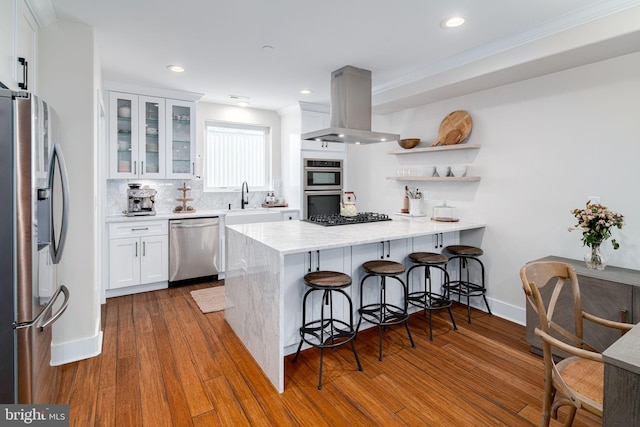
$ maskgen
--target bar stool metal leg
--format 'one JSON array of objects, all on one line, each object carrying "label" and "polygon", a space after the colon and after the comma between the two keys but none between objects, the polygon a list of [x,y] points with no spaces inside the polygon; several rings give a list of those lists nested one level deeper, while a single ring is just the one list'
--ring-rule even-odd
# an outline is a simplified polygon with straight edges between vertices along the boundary
[{"label": "bar stool metal leg", "polygon": [[[335,348],[350,342],[358,366],[358,370],[362,371],[362,367],[353,341],[358,330],[353,327],[353,304],[351,298],[343,289],[351,285],[351,278],[343,273],[320,271],[306,274],[304,283],[311,288],[304,293],[302,312],[302,326],[300,330],[301,340],[292,363],[297,362],[303,343],[320,348],[320,359],[318,389],[322,390],[324,348]],[[307,321],[307,299],[312,293],[322,291],[321,302],[320,319]],[[349,310],[349,323],[334,316],[333,303],[334,293],[340,294],[348,304]],[[329,311],[327,316],[325,310]]]},{"label": "bar stool metal leg", "polygon": [[[387,326],[404,323],[412,348],[416,348],[408,324],[409,316],[407,310],[408,306],[407,299],[408,294],[406,284],[395,274],[381,273],[372,271],[363,277],[360,284],[360,308],[358,311],[360,315],[357,328],[358,332],[363,319],[375,325],[378,325],[379,333],[379,360],[382,361],[383,355],[383,331]],[[392,278],[398,281],[402,287],[403,297],[403,307],[396,306],[387,302],[387,277]],[[365,304],[363,298],[365,281],[371,277],[380,277],[379,301],[375,303]],[[379,261],[378,264],[388,263],[401,264],[390,261]]]},{"label": "bar stool metal leg", "polygon": [[[452,261],[456,260],[458,264],[458,280],[450,280],[449,289],[449,293],[454,293],[458,295],[458,302],[460,302],[462,296],[466,297],[466,301],[468,318],[468,323],[471,323],[471,313],[470,298],[476,296],[481,296],[490,315],[492,314],[486,297],[485,274],[484,264],[476,255],[482,255],[482,250],[478,248],[466,246],[452,246],[444,249],[454,254],[448,260],[447,267]],[[480,280],[478,284],[471,281],[470,271],[472,261],[480,267]],[[465,253],[457,254],[457,250],[464,251],[473,251],[478,252],[474,255]]]},{"label": "bar stool metal leg", "polygon": [[[426,252],[415,252],[409,255],[409,259],[415,263],[407,272],[407,286],[410,285],[412,271],[418,268],[424,268],[424,286],[422,290],[410,292],[407,299],[410,304],[420,307],[424,309],[423,313],[426,317],[426,312],[429,311],[429,339],[433,342],[433,325],[432,312],[435,310],[447,309],[454,330],[458,330],[451,309],[451,301],[449,295],[449,287],[450,279],[446,267],[447,258],[441,254]],[[433,277],[431,269],[439,270],[442,274],[443,279],[440,293],[434,292],[432,286]]]}]

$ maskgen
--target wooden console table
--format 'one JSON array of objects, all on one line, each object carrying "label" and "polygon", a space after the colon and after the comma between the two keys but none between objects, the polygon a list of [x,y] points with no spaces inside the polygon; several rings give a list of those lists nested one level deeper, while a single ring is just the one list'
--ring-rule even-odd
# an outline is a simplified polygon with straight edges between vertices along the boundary
[{"label": "wooden console table", "polygon": [[[583,309],[587,312],[603,318],[628,323],[640,323],[640,271],[616,267],[608,266],[602,271],[588,269],[583,261],[553,256],[549,256],[535,261],[558,261],[567,263],[573,266],[579,279]],[[606,349],[619,339],[621,335],[619,331],[594,324],[590,322],[584,322],[584,340],[601,352]],[[554,320],[563,327],[573,331],[575,323],[572,310],[561,310],[563,304],[572,304],[572,297],[569,287],[565,287],[562,292],[555,311]],[[539,318],[527,303],[527,321],[526,325],[527,341],[531,347],[531,352],[542,355],[542,343],[540,338],[535,336],[534,329],[539,322]],[[543,298],[548,300],[549,296],[551,289],[543,289]],[[561,352],[557,355],[564,356]]]},{"label": "wooden console table", "polygon": [[602,353],[605,365],[604,380],[603,426],[640,426],[640,323]]}]

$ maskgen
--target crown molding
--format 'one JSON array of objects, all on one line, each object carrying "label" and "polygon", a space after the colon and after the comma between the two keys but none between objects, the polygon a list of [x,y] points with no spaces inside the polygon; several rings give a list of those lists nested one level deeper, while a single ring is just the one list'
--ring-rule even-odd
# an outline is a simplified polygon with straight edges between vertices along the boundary
[{"label": "crown molding", "polygon": [[519,32],[466,51],[462,53],[435,63],[399,78],[374,87],[372,92],[374,96],[390,90],[428,78],[461,67],[468,65],[488,57],[512,50],[552,36],[581,26],[640,6],[640,0],[604,0],[570,13],[556,17],[540,25],[525,29]]}]

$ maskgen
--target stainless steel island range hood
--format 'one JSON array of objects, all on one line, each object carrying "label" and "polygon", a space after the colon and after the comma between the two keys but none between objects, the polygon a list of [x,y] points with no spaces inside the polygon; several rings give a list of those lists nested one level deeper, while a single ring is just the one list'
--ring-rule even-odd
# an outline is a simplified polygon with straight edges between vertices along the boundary
[{"label": "stainless steel island range hood", "polygon": [[371,71],[350,66],[346,66],[333,72],[331,78],[330,124],[329,128],[302,134],[302,140],[313,140],[329,142],[355,143],[366,144],[400,140],[400,135],[371,131],[372,103]]}]

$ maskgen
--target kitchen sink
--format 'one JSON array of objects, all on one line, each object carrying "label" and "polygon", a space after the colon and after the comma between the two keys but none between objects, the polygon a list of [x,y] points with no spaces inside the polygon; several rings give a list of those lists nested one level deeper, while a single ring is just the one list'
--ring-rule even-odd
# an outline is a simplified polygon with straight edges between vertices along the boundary
[{"label": "kitchen sink", "polygon": [[226,217],[225,221],[226,225],[231,225],[253,223],[264,222],[281,221],[281,212],[275,212],[267,208],[258,207],[256,208],[247,208],[227,211]]},{"label": "kitchen sink", "polygon": [[227,210],[225,211],[227,215],[232,215],[251,214],[262,213],[262,212],[266,213],[270,210],[268,208],[260,207],[247,207],[243,209],[240,208]]}]

